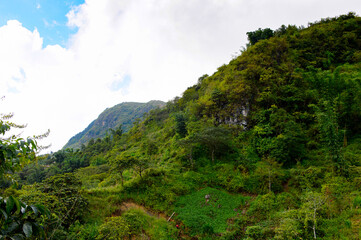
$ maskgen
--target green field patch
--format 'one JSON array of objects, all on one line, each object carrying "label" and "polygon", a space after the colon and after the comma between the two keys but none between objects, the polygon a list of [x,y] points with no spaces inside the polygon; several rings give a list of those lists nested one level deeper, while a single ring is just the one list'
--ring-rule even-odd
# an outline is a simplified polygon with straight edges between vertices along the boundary
[{"label": "green field patch", "polygon": [[227,227],[227,220],[240,214],[240,207],[243,206],[248,198],[241,195],[232,195],[226,192],[213,188],[207,187],[191,194],[180,197],[175,204],[176,219],[182,221],[186,227],[190,229],[191,234],[214,233],[222,233],[226,231]]}]

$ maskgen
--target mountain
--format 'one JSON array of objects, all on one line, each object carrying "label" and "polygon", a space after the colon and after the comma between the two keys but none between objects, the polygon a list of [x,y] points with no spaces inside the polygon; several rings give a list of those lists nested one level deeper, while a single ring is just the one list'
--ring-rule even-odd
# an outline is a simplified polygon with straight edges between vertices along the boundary
[{"label": "mountain", "polygon": [[153,109],[157,108],[161,108],[165,106],[164,102],[156,100],[153,100],[146,103],[130,102],[126,102],[118,104],[110,108],[105,109],[94,121],[90,123],[88,127],[81,132],[72,137],[64,147],[64,149],[69,148],[80,148],[81,144],[85,144],[87,142],[91,139],[101,138],[105,136],[108,129],[116,129],[121,123],[123,132],[125,132],[129,130],[136,119],[143,117],[143,115]]},{"label": "mountain", "polygon": [[[361,239],[361,177],[361,18],[352,13],[338,17],[322,19],[305,27],[283,26],[276,30],[262,29],[247,33],[250,42],[240,55],[221,67],[211,76],[205,75],[199,78],[197,83],[184,91],[183,95],[167,103],[165,107],[149,112],[141,121],[136,121],[128,133],[91,142],[79,151],[61,150],[42,160],[44,165],[34,165],[18,176],[21,181],[43,182],[21,190],[21,199],[41,199],[53,213],[62,216],[65,208],[68,215],[82,216],[82,223],[71,218],[64,226],[68,239],[122,239],[221,239]],[[72,191],[77,187],[79,194],[90,202],[87,208],[76,204],[81,201],[69,194],[51,195]],[[54,197],[62,208],[54,209]],[[82,182],[77,184],[73,179],[74,175]],[[54,182],[63,189],[54,188]]]}]

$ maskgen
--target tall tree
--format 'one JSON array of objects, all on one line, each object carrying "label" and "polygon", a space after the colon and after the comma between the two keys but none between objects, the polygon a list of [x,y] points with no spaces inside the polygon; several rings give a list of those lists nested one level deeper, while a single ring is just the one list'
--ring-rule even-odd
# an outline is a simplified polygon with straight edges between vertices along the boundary
[{"label": "tall tree", "polygon": [[339,128],[338,121],[338,113],[336,107],[338,103],[337,97],[333,102],[325,100],[320,103],[321,108],[315,106],[319,131],[320,131],[323,143],[328,152],[330,158],[335,166],[336,169],[342,172],[345,167],[343,163],[343,160],[341,152],[342,151],[343,137],[344,136],[343,131]]},{"label": "tall tree", "polygon": [[209,150],[211,154],[211,159],[213,163],[215,160],[215,154],[225,150],[230,147],[231,141],[230,133],[227,129],[220,127],[209,127],[200,132],[196,133],[194,137],[196,142],[198,142],[206,146]]},{"label": "tall tree", "polygon": [[123,153],[111,159],[110,160],[110,165],[114,168],[112,169],[116,171],[120,174],[121,178],[121,184],[123,187],[124,183],[124,179],[123,175],[124,171],[132,167],[132,166],[136,160],[135,160],[134,156],[131,155],[126,153]]},{"label": "tall tree", "polygon": [[315,192],[310,192],[307,192],[305,197],[304,198],[304,202],[302,206],[301,205],[301,210],[304,214],[304,219],[306,227],[308,225],[308,221],[312,221],[312,226],[311,226],[313,234],[314,239],[317,239],[316,229],[317,225],[317,213],[325,203],[326,199],[321,193]]}]

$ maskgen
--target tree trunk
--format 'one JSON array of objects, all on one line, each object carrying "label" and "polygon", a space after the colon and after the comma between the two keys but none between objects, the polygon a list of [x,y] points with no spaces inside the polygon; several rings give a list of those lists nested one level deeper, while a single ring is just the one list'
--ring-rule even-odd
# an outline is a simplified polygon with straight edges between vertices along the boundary
[{"label": "tree trunk", "polygon": [[316,208],[314,209],[313,220],[313,227],[314,239],[316,239]]},{"label": "tree trunk", "polygon": [[269,171],[269,180],[268,178],[269,182],[269,194],[271,191],[271,170],[269,167],[268,171],[269,169],[268,173]]},{"label": "tree trunk", "polygon": [[121,179],[121,185],[123,188],[124,184],[124,181],[122,172],[120,173]]},{"label": "tree trunk", "polygon": [[212,163],[214,163],[214,149],[212,149],[211,157],[212,159]]},{"label": "tree trunk", "polygon": [[192,156],[192,148],[190,151],[189,157],[191,165],[192,171],[194,168],[194,164]]}]

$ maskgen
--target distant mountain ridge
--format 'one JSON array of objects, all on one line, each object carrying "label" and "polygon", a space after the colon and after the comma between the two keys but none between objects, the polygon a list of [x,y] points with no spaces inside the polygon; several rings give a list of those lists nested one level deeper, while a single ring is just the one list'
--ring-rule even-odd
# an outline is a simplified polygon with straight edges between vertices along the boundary
[{"label": "distant mountain ridge", "polygon": [[91,139],[101,138],[105,136],[108,129],[116,129],[121,123],[123,132],[125,132],[129,130],[136,119],[143,117],[143,115],[153,109],[158,108],[165,106],[166,102],[155,100],[153,100],[146,103],[130,102],[126,102],[118,104],[110,108],[105,109],[102,113],[81,132],[72,137],[68,142],[63,148],[75,148],[73,149],[80,148],[81,144],[85,144]]}]

